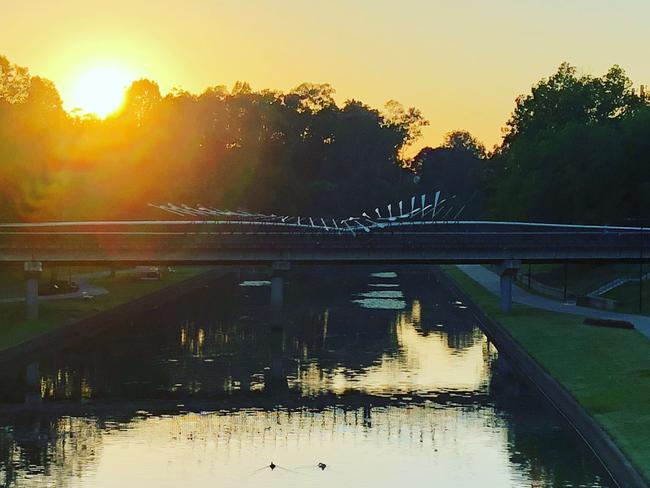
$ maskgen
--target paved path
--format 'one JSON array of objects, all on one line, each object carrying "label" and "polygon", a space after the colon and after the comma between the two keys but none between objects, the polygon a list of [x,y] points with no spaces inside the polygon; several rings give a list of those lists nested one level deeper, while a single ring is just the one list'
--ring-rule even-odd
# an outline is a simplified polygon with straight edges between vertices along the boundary
[{"label": "paved path", "polygon": [[[109,292],[105,288],[92,285],[87,282],[90,280],[102,277],[109,276],[110,272],[108,271],[100,271],[96,272],[80,274],[75,274],[70,278],[79,285],[78,291],[69,293],[50,295],[39,295],[39,301],[48,301],[75,298],[90,297],[107,294]],[[13,297],[11,298],[1,298],[0,303],[13,303],[22,302],[26,299],[23,297]]]},{"label": "paved path", "polygon": [[[579,306],[572,303],[565,303],[538,295],[532,294],[516,286],[513,286],[513,301],[522,304],[532,307],[549,311],[565,313],[596,318],[623,320],[633,323],[637,329],[650,339],[650,317],[638,315],[619,313],[598,309]],[[495,273],[480,265],[457,265],[458,268],[489,291],[498,296],[500,293],[500,277]]]}]

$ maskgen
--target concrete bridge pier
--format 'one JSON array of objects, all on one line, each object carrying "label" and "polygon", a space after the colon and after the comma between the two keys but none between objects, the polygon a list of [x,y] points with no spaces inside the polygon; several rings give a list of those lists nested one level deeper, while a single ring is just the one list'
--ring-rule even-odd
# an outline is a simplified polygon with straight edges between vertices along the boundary
[{"label": "concrete bridge pier", "polygon": [[27,320],[34,320],[38,318],[39,309],[38,292],[38,284],[39,278],[42,272],[42,263],[37,261],[29,261],[24,263],[24,269],[26,281],[26,290],[25,299]]},{"label": "concrete bridge pier", "polygon": [[275,324],[280,322],[284,299],[284,285],[285,277],[290,268],[290,264],[286,262],[273,262],[271,269],[271,306],[273,323]]},{"label": "concrete bridge pier", "polygon": [[514,278],[521,266],[521,260],[506,260],[500,263],[498,270],[500,277],[500,307],[502,312],[510,312],[512,305],[512,289]]},{"label": "concrete bridge pier", "polygon": [[282,321],[282,312],[284,301],[284,293],[285,277],[290,268],[289,263],[283,262],[273,262],[271,269],[271,326],[269,332],[269,368],[266,375],[265,382],[266,388],[270,391],[275,391],[287,389],[287,381],[283,366],[284,344],[284,329]]},{"label": "concrete bridge pier", "polygon": [[39,363],[34,362],[29,364],[25,368],[25,373],[24,378],[26,387],[25,392],[24,402],[26,406],[34,406],[38,405],[42,402],[40,380],[41,380]]},{"label": "concrete bridge pier", "polygon": [[271,277],[271,309],[274,321],[275,323],[280,318],[284,300],[284,276],[279,273],[273,273]]}]

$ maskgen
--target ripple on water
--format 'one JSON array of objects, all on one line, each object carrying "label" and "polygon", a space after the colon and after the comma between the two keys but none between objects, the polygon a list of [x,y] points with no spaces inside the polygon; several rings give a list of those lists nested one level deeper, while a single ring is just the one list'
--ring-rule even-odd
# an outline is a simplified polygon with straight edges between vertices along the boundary
[{"label": "ripple on water", "polygon": [[253,280],[248,280],[240,283],[239,286],[244,287],[257,287],[270,286],[271,282],[270,281],[260,280],[257,281]]},{"label": "ripple on water", "polygon": [[365,298],[403,298],[403,294],[402,291],[396,290],[390,290],[386,291],[373,291],[361,293],[357,294],[358,297]]},{"label": "ripple on water", "polygon": [[378,288],[395,288],[399,286],[399,284],[395,283],[372,283],[367,286]]},{"label": "ripple on water", "polygon": [[352,300],[352,302],[364,308],[371,309],[399,310],[404,310],[406,307],[406,302],[402,300],[385,298],[366,298],[362,299]]},{"label": "ripple on water", "polygon": [[370,275],[371,277],[384,278],[395,278],[397,277],[397,273],[393,272],[376,272],[378,273],[373,273]]}]

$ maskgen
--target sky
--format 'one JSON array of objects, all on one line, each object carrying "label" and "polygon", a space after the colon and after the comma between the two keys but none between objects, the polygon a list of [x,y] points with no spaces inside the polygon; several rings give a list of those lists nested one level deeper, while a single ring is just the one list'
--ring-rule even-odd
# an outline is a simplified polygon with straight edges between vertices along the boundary
[{"label": "sky", "polygon": [[581,72],[600,75],[615,63],[621,65],[637,85],[650,83],[650,32],[646,26],[650,17],[650,3],[646,0],[398,0],[276,0],[240,1],[202,0],[106,0],[0,0],[0,53],[15,63],[29,68],[32,74],[46,77],[56,84],[68,109],[78,80],[88,71],[116,67],[133,79],[146,77],[159,82],[163,93],[175,87],[198,93],[213,85],[232,86],[236,80],[248,81],[254,89],[272,88],[287,91],[303,82],[330,83],[336,90],[338,103],[354,97],[380,109],[390,98],[420,109],[430,124],[414,148],[440,144],[445,133],[457,129],[469,130],[490,148],[501,140],[501,132],[519,94],[527,93],[540,78],[550,76],[564,60],[576,65]]}]

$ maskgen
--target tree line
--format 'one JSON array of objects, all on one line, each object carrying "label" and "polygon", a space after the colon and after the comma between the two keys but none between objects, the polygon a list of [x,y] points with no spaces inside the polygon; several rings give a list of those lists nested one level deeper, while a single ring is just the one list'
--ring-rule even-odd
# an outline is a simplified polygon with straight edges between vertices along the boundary
[{"label": "tree line", "polygon": [[503,141],[486,162],[482,176],[483,185],[489,197],[488,214],[502,218],[533,221],[617,224],[642,223],[650,213],[650,99],[633,88],[632,82],[619,66],[613,66],[601,77],[579,74],[574,66],[563,63],[552,76],[537,83],[528,95],[517,97],[514,111],[506,125]]},{"label": "tree line", "polygon": [[467,217],[585,223],[624,223],[644,216],[650,205],[650,107],[648,99],[634,91],[630,78],[616,65],[601,77],[579,74],[574,66],[563,63],[556,73],[534,85],[530,93],[517,98],[501,144],[489,151],[466,130],[451,131],[438,148],[425,147],[411,158],[404,155],[428,123],[419,111],[390,100],[380,111],[354,99],[337,105],[331,85],[305,83],[286,93],[269,90],[254,91],[247,83],[239,82],[232,87],[214,86],[197,95],[177,89],[164,96],[152,80],[136,80],[127,90],[123,107],[105,120],[66,113],[55,85],[0,56],[0,221],[161,217],[147,203],[181,203],[273,213],[312,215],[350,215],[417,194],[442,190]]},{"label": "tree line", "polygon": [[334,89],[326,84],[302,84],[288,93],[267,90],[253,91],[247,83],[238,82],[230,91],[223,86],[214,86],[197,95],[177,90],[163,97],[157,84],[149,80],[135,81],[127,90],[123,107],[114,115],[104,120],[67,114],[53,84],[0,57],[0,216],[1,220],[55,218],[138,218],[147,213],[147,203],[201,204],[220,208],[307,215],[339,215],[394,199],[414,184],[412,172],[406,167],[403,150],[417,138],[426,122],[417,108],[406,108],[392,100],[380,111],[357,100],[348,100],[340,107],[334,102]]}]

